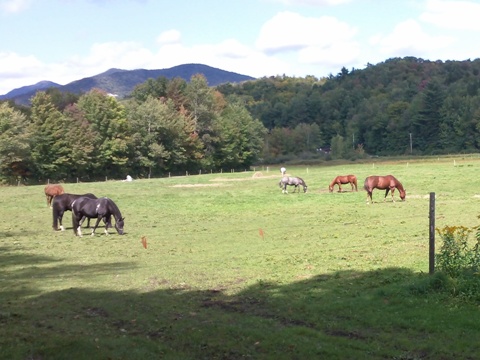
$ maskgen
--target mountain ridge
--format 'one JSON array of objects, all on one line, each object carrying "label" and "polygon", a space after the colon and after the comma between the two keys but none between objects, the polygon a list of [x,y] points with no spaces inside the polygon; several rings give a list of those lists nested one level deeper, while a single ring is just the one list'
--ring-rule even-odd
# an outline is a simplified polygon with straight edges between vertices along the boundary
[{"label": "mountain ridge", "polygon": [[197,74],[203,74],[206,78],[209,86],[215,86],[226,83],[237,83],[249,80],[254,80],[255,78],[250,76],[224,70],[201,64],[192,63],[179,65],[170,68],[149,70],[145,69],[126,70],[115,68],[111,68],[106,71],[96,75],[76,80],[64,85],[60,85],[50,81],[42,81],[36,84],[25,86],[12,90],[4,95],[0,95],[0,100],[13,100],[16,104],[28,105],[31,97],[38,91],[45,90],[51,87],[57,88],[63,92],[69,92],[79,94],[87,92],[94,88],[98,88],[112,94],[116,95],[120,98],[124,98],[132,92],[136,85],[140,84],[151,78],[155,79],[162,76],[170,79],[172,78],[179,77],[187,81],[193,76]]}]

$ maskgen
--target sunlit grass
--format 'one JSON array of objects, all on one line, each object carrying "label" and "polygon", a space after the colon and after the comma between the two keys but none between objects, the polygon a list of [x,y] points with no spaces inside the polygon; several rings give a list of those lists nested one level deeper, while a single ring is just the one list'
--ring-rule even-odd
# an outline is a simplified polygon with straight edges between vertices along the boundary
[{"label": "sunlit grass", "polygon": [[[428,257],[429,193],[436,193],[436,228],[448,225],[476,226],[480,196],[479,159],[458,158],[423,161],[376,162],[319,167],[289,166],[286,172],[305,179],[309,187],[308,193],[282,194],[278,184],[280,173],[275,167],[248,172],[196,175],[129,182],[113,181],[93,183],[64,184],[65,191],[73,193],[89,192],[113,198],[125,217],[125,236],[116,234],[76,237],[71,228],[71,213],[64,214],[65,232],[52,231],[51,210],[47,208],[42,186],[0,187],[0,301],[0,345],[9,358],[85,358],[308,358],[405,358],[472,357],[480,330],[472,324],[480,320],[477,309],[470,305],[452,302],[439,295],[412,296],[409,286],[428,276]],[[363,182],[365,176],[394,174],[407,189],[407,202],[383,201],[384,191],[374,190],[374,205],[367,205]],[[359,180],[359,192],[328,192],[328,185],[335,176],[355,173]]]}]

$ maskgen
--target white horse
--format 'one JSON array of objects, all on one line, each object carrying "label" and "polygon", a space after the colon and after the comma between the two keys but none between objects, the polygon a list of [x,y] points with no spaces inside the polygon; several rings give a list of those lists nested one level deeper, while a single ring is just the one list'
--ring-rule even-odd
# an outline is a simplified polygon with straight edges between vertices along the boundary
[{"label": "white horse", "polygon": [[[296,191],[298,186],[302,186],[305,194],[307,191],[307,186],[305,182],[302,178],[296,177],[291,177],[285,176],[280,180],[279,185],[282,190],[282,193],[288,193],[287,189],[287,185],[294,186],[295,186],[294,192]],[[300,193],[300,188],[299,191]]]}]

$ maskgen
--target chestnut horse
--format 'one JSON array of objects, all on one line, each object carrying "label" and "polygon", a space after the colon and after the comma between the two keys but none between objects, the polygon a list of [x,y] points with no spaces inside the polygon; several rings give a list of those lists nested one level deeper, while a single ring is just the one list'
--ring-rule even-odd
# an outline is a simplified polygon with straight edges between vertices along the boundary
[{"label": "chestnut horse", "polygon": [[358,191],[357,184],[357,177],[354,175],[346,175],[344,176],[338,176],[330,183],[329,188],[329,192],[333,192],[334,188],[334,187],[337,183],[339,190],[337,191],[342,192],[341,184],[350,184],[352,188],[352,193],[354,191],[353,190]]},{"label": "chestnut horse", "polygon": [[400,196],[401,200],[404,201],[406,196],[406,192],[403,186],[395,177],[391,175],[385,176],[370,176],[366,178],[364,184],[364,188],[367,192],[367,204],[369,203],[369,199],[373,204],[372,195],[373,189],[377,189],[386,190],[384,200],[385,201],[388,194],[390,192],[392,197],[392,201],[395,202],[394,197],[394,190],[398,189]]},{"label": "chestnut horse", "polygon": [[60,195],[64,193],[64,191],[63,187],[59,184],[47,184],[44,189],[44,190],[46,197],[47,202],[47,206],[51,208],[52,206],[52,201],[55,196]]}]

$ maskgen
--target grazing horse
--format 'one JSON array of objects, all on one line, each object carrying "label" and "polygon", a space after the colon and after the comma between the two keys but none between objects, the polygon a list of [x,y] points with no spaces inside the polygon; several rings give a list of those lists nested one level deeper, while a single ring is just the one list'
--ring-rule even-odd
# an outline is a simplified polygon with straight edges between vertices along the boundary
[{"label": "grazing horse", "polygon": [[87,197],[81,197],[73,201],[72,206],[72,216],[73,230],[76,235],[82,236],[81,225],[85,218],[96,218],[96,222],[91,234],[93,236],[97,227],[102,219],[106,225],[105,228],[105,234],[108,235],[108,227],[111,226],[111,217],[115,217],[115,229],[119,235],[124,235],[124,220],[119,209],[115,203],[110,198],[91,199]]},{"label": "grazing horse", "polygon": [[358,191],[357,184],[357,177],[354,175],[347,175],[345,176],[338,176],[330,183],[329,188],[329,192],[333,192],[335,184],[337,184],[339,189],[340,190],[337,191],[342,192],[341,184],[350,184],[352,188],[352,193],[354,191],[353,190]]},{"label": "grazing horse", "polygon": [[[280,181],[278,186],[282,189],[282,193],[288,193],[287,189],[287,185],[294,186],[295,186],[294,192],[296,191],[298,186],[303,186],[304,193],[308,192],[307,191],[307,186],[303,179],[298,177],[292,177],[284,176]],[[297,192],[300,192],[300,188],[299,191]]]},{"label": "grazing horse", "polygon": [[59,184],[47,184],[44,189],[44,194],[45,192],[47,202],[47,206],[51,208],[52,206],[52,201],[55,196],[60,195],[64,193],[64,191],[63,187]]},{"label": "grazing horse", "polygon": [[400,196],[401,200],[404,201],[406,196],[406,192],[403,186],[395,177],[391,175],[385,176],[370,176],[366,178],[364,184],[364,188],[367,192],[367,204],[369,203],[369,199],[373,204],[372,195],[373,189],[377,189],[386,190],[384,200],[385,201],[387,196],[390,191],[392,197],[392,201],[395,202],[394,197],[394,190],[398,189]]},{"label": "grazing horse", "polygon": [[[53,222],[53,226],[52,226],[54,230],[58,230],[58,223],[60,226],[60,230],[64,231],[64,228],[62,224],[63,215],[65,211],[72,211],[72,205],[73,201],[81,197],[87,197],[93,199],[98,199],[94,194],[89,193],[81,195],[64,193],[56,196],[53,200],[52,204]],[[88,219],[87,227],[89,227],[90,219]]]}]

